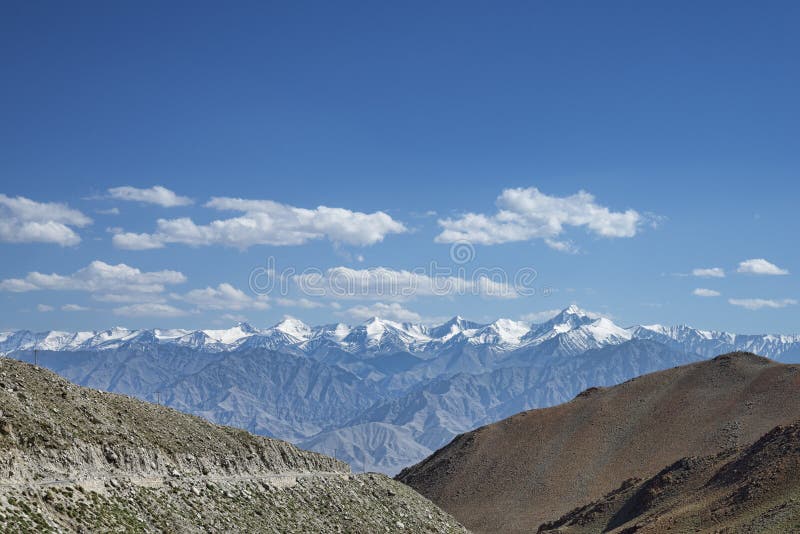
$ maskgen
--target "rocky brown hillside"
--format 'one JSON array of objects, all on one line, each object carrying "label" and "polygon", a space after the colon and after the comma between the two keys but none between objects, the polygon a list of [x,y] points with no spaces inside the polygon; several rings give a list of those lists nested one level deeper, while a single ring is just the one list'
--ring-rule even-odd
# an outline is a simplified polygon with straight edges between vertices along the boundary
[{"label": "rocky brown hillside", "polygon": [[539,533],[591,533],[604,532],[649,533],[699,531],[735,533],[767,532],[784,533],[800,531],[800,421],[791,425],[776,427],[748,448],[728,451],[713,456],[683,458],[646,480],[629,480],[601,499],[572,511],[558,520],[541,526]]},{"label": "rocky brown hillside", "polygon": [[241,430],[215,425],[202,419],[127,397],[79,387],[48,371],[18,361],[1,358],[0,371],[0,532],[103,532],[212,532],[235,531],[260,532],[383,532],[388,531],[463,532],[457,522],[409,488],[380,475],[351,475],[348,465],[320,454],[302,451],[285,442],[252,435]]},{"label": "rocky brown hillside", "polygon": [[585,504],[601,498],[631,478],[648,479],[668,465],[690,456],[709,457],[733,448],[748,446],[774,427],[800,420],[800,367],[780,364],[749,353],[731,353],[714,359],[643,376],[613,387],[589,389],[567,403],[550,408],[525,412],[462,435],[424,461],[400,473],[399,478],[441,506],[469,528],[479,532],[528,532]]}]

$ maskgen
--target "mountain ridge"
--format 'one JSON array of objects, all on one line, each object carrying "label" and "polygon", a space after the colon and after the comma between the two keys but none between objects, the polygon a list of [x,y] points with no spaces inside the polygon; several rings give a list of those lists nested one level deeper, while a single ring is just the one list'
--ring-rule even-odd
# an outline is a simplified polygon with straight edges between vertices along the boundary
[{"label": "mountain ridge", "polygon": [[779,424],[789,424],[800,418],[800,395],[796,395],[800,377],[800,366],[783,364],[749,353],[734,353],[640,376],[611,387],[588,389],[567,402],[550,407],[525,411],[459,436],[420,463],[401,471],[397,478],[433,500],[475,532],[527,532],[617,488],[625,479],[650,477],[669,464],[686,456],[715,454],[733,447],[748,445]]},{"label": "mountain ridge", "polygon": [[243,322],[230,329],[196,331],[157,329],[131,331],[117,327],[97,333],[26,332],[0,334],[0,352],[12,357],[41,364],[82,385],[133,395],[148,401],[161,401],[187,412],[331,453],[339,451],[343,460],[391,474],[418,461],[459,434],[518,412],[565,402],[587,387],[613,385],[641,374],[680,365],[744,347],[784,361],[800,361],[800,345],[793,336],[740,336],[681,327],[620,327],[607,318],[570,306],[537,326],[505,319],[482,325],[457,316],[436,327],[371,318],[356,327],[337,323],[313,327],[289,317],[270,328],[259,329]]},{"label": "mountain ridge", "polygon": [[497,351],[510,351],[542,343],[563,334],[577,333],[604,344],[617,344],[636,338],[679,344],[705,356],[720,352],[720,347],[735,350],[751,350],[774,357],[783,350],[800,348],[800,335],[756,334],[735,334],[731,332],[703,330],[687,326],[639,325],[619,327],[606,317],[586,311],[572,304],[543,323],[529,323],[502,318],[489,323],[479,323],[456,316],[441,324],[430,326],[420,323],[402,323],[374,317],[354,326],[341,323],[310,326],[299,320],[288,316],[269,328],[259,329],[247,323],[238,323],[227,329],[149,329],[131,330],[121,327],[98,331],[65,332],[61,331],[34,332],[23,330],[0,333],[0,354],[36,350],[73,351],[86,350],[113,350],[126,343],[140,341],[148,336],[152,343],[163,345],[186,345],[213,352],[235,350],[249,338],[257,338],[259,346],[298,351],[312,355],[320,344],[331,344],[346,352],[381,352],[400,350],[421,354],[444,347],[455,339],[476,345],[492,345]]}]

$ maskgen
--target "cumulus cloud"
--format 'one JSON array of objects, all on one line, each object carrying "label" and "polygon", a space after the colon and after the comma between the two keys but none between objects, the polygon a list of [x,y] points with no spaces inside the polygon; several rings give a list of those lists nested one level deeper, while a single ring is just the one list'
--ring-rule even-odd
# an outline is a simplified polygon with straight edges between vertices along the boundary
[{"label": "cumulus cloud", "polygon": [[750,298],[746,299],[728,299],[730,304],[752,310],[757,310],[765,308],[778,309],[797,304],[796,299],[771,299]]},{"label": "cumulus cloud", "polygon": [[160,303],[140,303],[114,308],[113,313],[116,315],[131,317],[177,317],[186,315],[187,312],[168,304]]},{"label": "cumulus cloud", "polygon": [[407,299],[419,296],[438,296],[471,295],[498,298],[515,298],[519,296],[518,292],[509,282],[504,271],[478,271],[470,279],[456,276],[430,276],[422,272],[402,270],[395,270],[383,267],[360,269],[339,266],[320,272],[303,273],[292,278],[304,295],[319,297],[381,299]]},{"label": "cumulus cloud", "polygon": [[210,287],[192,290],[183,295],[172,294],[173,298],[189,303],[202,310],[228,310],[239,311],[248,309],[263,310],[269,308],[266,296],[257,296],[253,297],[249,296],[242,291],[227,283],[221,283],[216,288]]},{"label": "cumulus cloud", "polygon": [[85,291],[100,299],[114,300],[111,296],[128,295],[132,301],[142,297],[147,298],[163,292],[166,286],[186,282],[186,277],[178,271],[167,270],[148,272],[123,264],[112,265],[97,260],[73,273],[64,275],[55,273],[49,274],[37,272],[30,272],[23,278],[14,278],[0,281],[0,291],[23,292],[42,290],[69,291]]},{"label": "cumulus cloud", "polygon": [[405,308],[398,303],[392,303],[388,304],[379,302],[368,306],[364,305],[357,306],[347,309],[342,313],[359,320],[365,320],[374,317],[378,317],[389,320],[393,320],[403,322],[416,322],[421,321],[421,316],[417,313]]},{"label": "cumulus cloud", "polygon": [[696,277],[702,277],[721,278],[725,277],[725,272],[722,268],[716,267],[710,268],[697,268],[693,269],[691,274]]},{"label": "cumulus cloud", "polygon": [[158,219],[156,232],[149,234],[119,233],[113,237],[113,244],[119,248],[137,249],[158,248],[168,243],[180,243],[193,246],[220,245],[244,249],[256,245],[300,245],[312,240],[326,238],[335,243],[364,246],[381,242],[387,235],[406,232],[407,227],[384,212],[362,213],[340,208],[320,206],[315,209],[298,208],[268,200],[253,200],[222,197],[212,199],[205,206],[217,210],[240,212],[241,216],[215,220],[207,224],[197,224],[191,218]]},{"label": "cumulus cloud", "polygon": [[74,231],[73,227],[80,228],[90,225],[93,221],[81,212],[61,203],[40,203],[24,197],[9,197],[0,193],[0,241],[14,243],[26,243],[33,242],[57,244],[63,246],[71,246],[80,243],[81,237]]},{"label": "cumulus cloud", "polygon": [[645,218],[632,208],[622,212],[615,212],[606,207],[597,204],[593,195],[584,191],[565,197],[550,196],[540,192],[536,187],[504,190],[495,202],[499,211],[490,215],[469,213],[457,218],[440,219],[438,222],[443,231],[434,239],[441,243],[467,242],[487,245],[536,239],[544,239],[551,248],[569,252],[574,250],[569,243],[556,239],[568,226],[583,227],[589,232],[602,237],[634,237]]},{"label": "cumulus cloud", "polygon": [[173,207],[189,205],[193,203],[190,198],[178,195],[174,192],[162,186],[157,185],[149,188],[138,188],[130,186],[122,186],[109,189],[108,193],[111,198],[127,201],[133,201],[158,205],[164,207]]},{"label": "cumulus cloud", "polygon": [[719,291],[703,288],[697,288],[693,290],[692,294],[696,296],[703,297],[716,297],[722,295]]},{"label": "cumulus cloud", "polygon": [[554,250],[571,254],[576,254],[580,252],[579,248],[570,241],[562,241],[546,238],[544,241],[547,246]]},{"label": "cumulus cloud", "polygon": [[38,304],[37,307],[37,311],[42,312],[50,312],[54,310],[54,307],[50,305],[44,304]]},{"label": "cumulus cloud", "polygon": [[155,235],[144,233],[137,233],[125,232],[118,228],[110,229],[114,235],[112,239],[113,244],[118,248],[129,250],[146,250],[162,248],[165,246],[163,241],[159,237]]},{"label": "cumulus cloud", "polygon": [[750,259],[740,262],[736,272],[748,274],[765,275],[788,275],[789,271],[781,268],[774,264],[762,258],[758,258],[756,259]]}]

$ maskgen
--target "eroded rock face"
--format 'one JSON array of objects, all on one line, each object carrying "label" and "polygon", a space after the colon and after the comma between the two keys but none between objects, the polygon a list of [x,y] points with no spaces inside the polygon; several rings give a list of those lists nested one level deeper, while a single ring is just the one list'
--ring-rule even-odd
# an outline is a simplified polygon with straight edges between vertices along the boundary
[{"label": "eroded rock face", "polygon": [[126,397],[78,387],[50,372],[15,360],[0,359],[0,477],[0,531],[124,531],[203,532],[241,531],[320,532],[396,530],[398,521],[413,532],[463,532],[457,522],[412,490],[381,475],[351,476],[348,464],[320,454],[301,450],[285,442],[253,435],[237,429],[215,425],[200,418]]}]

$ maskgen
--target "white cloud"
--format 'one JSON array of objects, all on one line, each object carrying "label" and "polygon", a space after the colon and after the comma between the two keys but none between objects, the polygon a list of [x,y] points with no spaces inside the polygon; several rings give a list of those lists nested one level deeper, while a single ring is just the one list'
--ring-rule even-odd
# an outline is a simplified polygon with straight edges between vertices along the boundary
[{"label": "white cloud", "polygon": [[241,216],[213,221],[207,224],[196,224],[191,218],[158,219],[156,232],[149,234],[120,233],[114,236],[113,243],[119,248],[139,249],[160,247],[168,243],[180,243],[193,246],[220,245],[244,249],[256,245],[300,245],[312,240],[326,238],[335,243],[365,246],[381,242],[386,235],[406,232],[407,228],[384,212],[362,213],[340,208],[320,206],[313,210],[290,206],[267,200],[251,200],[221,197],[212,199],[205,206],[213,209],[241,212]]},{"label": "white cloud", "polygon": [[40,203],[21,196],[11,198],[0,193],[0,241],[14,243],[26,243],[31,242],[52,243],[64,246],[71,246],[80,243],[81,239],[72,227],[82,228],[92,223],[91,219],[79,211],[59,203]]},{"label": "white cloud", "polygon": [[231,310],[238,311],[248,309],[264,310],[270,307],[264,296],[251,297],[240,290],[227,283],[221,283],[215,288],[211,287],[207,287],[203,289],[194,289],[183,295],[172,295],[173,298],[184,301],[195,306],[199,309],[208,310]]},{"label": "white cloud", "polygon": [[696,296],[703,297],[717,297],[721,295],[719,291],[703,288],[697,288],[693,290],[692,294]]},{"label": "white cloud", "polygon": [[436,237],[436,241],[442,243],[467,242],[487,245],[535,239],[549,240],[548,245],[559,250],[571,251],[565,242],[554,239],[564,232],[566,226],[585,227],[589,232],[602,237],[633,237],[645,219],[637,211],[630,209],[623,212],[615,212],[596,203],[593,195],[584,191],[565,197],[550,196],[542,193],[535,187],[504,190],[495,202],[499,210],[491,215],[468,213],[456,219],[440,219],[438,222],[443,231]]},{"label": "white cloud", "polygon": [[710,268],[697,268],[693,269],[691,274],[696,277],[704,277],[721,278],[725,277],[725,272],[722,268],[716,267]]},{"label": "white cloud", "polygon": [[553,309],[549,310],[545,310],[536,312],[532,312],[521,315],[519,318],[520,321],[532,323],[540,323],[545,322],[551,319],[560,313],[562,311],[559,309]]},{"label": "white cloud", "polygon": [[570,241],[561,241],[548,238],[544,240],[547,246],[554,250],[571,254],[576,254],[581,250]]},{"label": "white cloud", "polygon": [[789,271],[781,268],[762,258],[755,259],[750,259],[740,262],[736,272],[742,273],[761,275],[788,275]]},{"label": "white cloud", "polygon": [[283,298],[275,299],[279,305],[287,307],[296,307],[306,309],[313,309],[318,308],[325,307],[325,304],[315,301],[310,300],[306,298],[293,299]]},{"label": "white cloud", "polygon": [[36,309],[40,312],[50,312],[54,310],[54,307],[50,305],[44,304],[38,304]]},{"label": "white cloud", "polygon": [[95,298],[103,301],[105,297],[128,295],[134,300],[137,295],[148,299],[164,291],[166,286],[185,282],[186,278],[181,272],[168,270],[145,272],[125,264],[112,265],[96,260],[74,273],[65,275],[30,272],[22,279],[7,279],[0,282],[0,291],[23,292],[41,290],[70,291],[84,291],[92,293]]},{"label": "white cloud", "polygon": [[157,302],[165,302],[166,300],[165,296],[161,293],[102,293],[92,295],[92,299],[99,302],[118,303],[127,303],[136,302],[141,303],[148,302],[152,303]]},{"label": "white cloud", "polygon": [[116,231],[120,229],[112,229],[114,234],[112,241],[115,247],[130,250],[146,250],[162,248],[166,245],[158,236],[145,233],[136,233]]},{"label": "white cloud", "polygon": [[383,267],[358,269],[340,266],[328,269],[324,272],[306,273],[294,276],[293,280],[305,295],[320,297],[386,299],[403,300],[420,296],[438,296],[473,295],[497,298],[515,298],[520,295],[509,282],[503,270],[478,272],[470,279],[453,276],[430,276],[422,272],[402,270],[395,270]]},{"label": "white cloud", "polygon": [[96,213],[104,215],[118,215],[120,214],[120,210],[116,207],[111,207],[113,208],[96,210]]},{"label": "white cloud", "polygon": [[793,299],[777,299],[779,300],[771,299],[751,298],[749,299],[729,299],[729,303],[736,306],[743,307],[750,310],[757,310],[765,308],[777,309],[786,307],[792,305],[796,305],[797,301]]},{"label": "white cloud", "polygon": [[129,201],[133,201],[154,204],[164,207],[173,207],[189,205],[194,202],[190,198],[178,195],[174,192],[162,186],[157,185],[150,188],[139,188],[128,186],[115,187],[108,190],[110,197],[120,200]]},{"label": "white cloud", "polygon": [[116,315],[132,317],[177,317],[187,315],[186,311],[177,308],[171,305],[162,303],[140,303],[116,308],[112,311]]},{"label": "white cloud", "polygon": [[72,304],[66,304],[60,307],[62,311],[71,312],[75,312],[88,311],[89,309],[88,307],[80,306],[82,305]]},{"label": "white cloud", "polygon": [[417,313],[405,308],[398,303],[393,303],[387,304],[378,302],[368,306],[362,305],[353,307],[346,310],[342,313],[359,320],[364,320],[375,317],[403,322],[416,322],[421,321],[421,316]]}]

